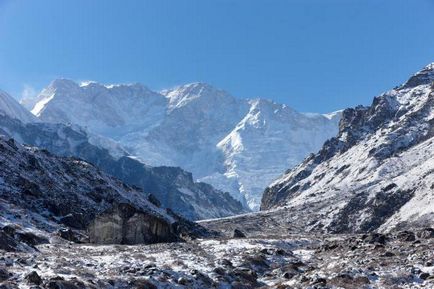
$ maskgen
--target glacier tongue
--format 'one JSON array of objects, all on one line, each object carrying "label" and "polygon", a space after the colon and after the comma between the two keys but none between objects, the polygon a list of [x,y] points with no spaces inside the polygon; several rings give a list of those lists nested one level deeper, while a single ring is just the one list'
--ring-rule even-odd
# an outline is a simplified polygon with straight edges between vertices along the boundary
[{"label": "glacier tongue", "polygon": [[319,149],[324,141],[337,133],[340,113],[332,115],[306,114],[297,112],[287,106],[261,99],[249,100],[236,98],[224,91],[203,83],[194,83],[180,86],[160,93],[154,92],[139,84],[107,86],[92,82],[79,85],[71,80],[54,80],[40,95],[33,111],[41,120],[51,122],[73,123],[85,127],[91,132],[112,138],[145,163],[154,166],[162,165],[179,166],[191,172],[197,180],[209,183],[219,189],[230,192],[236,199],[253,209],[258,210],[263,189],[284,170],[295,165],[309,154]]}]

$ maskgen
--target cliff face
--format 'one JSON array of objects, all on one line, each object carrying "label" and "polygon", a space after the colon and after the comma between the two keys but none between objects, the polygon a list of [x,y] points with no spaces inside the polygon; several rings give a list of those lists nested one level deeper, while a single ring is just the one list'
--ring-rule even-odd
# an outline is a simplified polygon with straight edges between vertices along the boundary
[{"label": "cliff face", "polygon": [[104,212],[95,218],[91,223],[88,229],[90,242],[100,244],[146,244],[160,242],[169,242],[178,240],[178,239],[172,228],[171,224],[167,223],[164,219],[143,211],[139,210],[128,204],[121,204]]}]

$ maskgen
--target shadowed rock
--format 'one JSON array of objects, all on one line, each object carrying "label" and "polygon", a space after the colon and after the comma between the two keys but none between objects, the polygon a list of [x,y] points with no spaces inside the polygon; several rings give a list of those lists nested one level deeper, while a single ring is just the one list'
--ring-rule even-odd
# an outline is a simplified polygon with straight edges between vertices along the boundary
[{"label": "shadowed rock", "polygon": [[177,240],[177,236],[173,231],[170,223],[164,219],[146,212],[139,210],[128,204],[120,204],[112,208],[97,216],[88,228],[90,242],[100,244],[147,244],[161,242],[171,242]]}]

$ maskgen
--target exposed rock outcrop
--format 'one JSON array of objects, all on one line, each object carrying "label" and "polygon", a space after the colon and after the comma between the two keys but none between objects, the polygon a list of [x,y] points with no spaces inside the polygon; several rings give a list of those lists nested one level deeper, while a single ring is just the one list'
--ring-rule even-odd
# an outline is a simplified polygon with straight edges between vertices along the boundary
[{"label": "exposed rock outcrop", "polygon": [[101,244],[146,244],[160,242],[169,242],[179,240],[170,223],[163,219],[147,212],[142,211],[135,208],[129,204],[119,204],[96,217],[91,223],[88,229],[90,242]]}]

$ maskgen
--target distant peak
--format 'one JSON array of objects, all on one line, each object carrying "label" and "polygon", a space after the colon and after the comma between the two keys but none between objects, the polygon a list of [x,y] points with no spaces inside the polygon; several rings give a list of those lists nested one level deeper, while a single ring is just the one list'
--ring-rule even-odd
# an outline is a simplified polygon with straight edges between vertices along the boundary
[{"label": "distant peak", "polygon": [[58,88],[63,88],[78,87],[79,85],[74,81],[70,79],[63,78],[59,78],[52,81],[49,86],[51,87]]},{"label": "distant peak", "polygon": [[80,82],[79,86],[82,87],[86,87],[90,85],[100,85],[96,82],[97,81],[88,80]]},{"label": "distant peak", "polygon": [[190,83],[174,87],[174,88],[161,91],[162,94],[167,96],[169,97],[174,95],[175,94],[179,95],[180,94],[186,95],[187,94],[201,95],[212,92],[216,92],[228,94],[228,93],[223,90],[217,88],[207,83],[201,82],[193,82],[195,83]]},{"label": "distant peak", "polygon": [[133,83],[117,84],[113,84],[105,85],[105,87],[109,89],[113,89],[120,88],[120,89],[125,88],[137,90],[147,91],[151,91],[148,87],[141,83],[137,82]]},{"label": "distant peak", "polygon": [[249,100],[249,102],[251,106],[251,110],[269,110],[275,112],[275,113],[279,111],[295,112],[295,110],[285,104],[281,104],[274,101],[270,99],[259,98],[256,98]]},{"label": "distant peak", "polygon": [[178,86],[174,88],[161,91],[160,93],[165,96],[169,99],[171,109],[185,106],[186,104],[196,100],[207,101],[215,101],[218,99],[223,99],[230,100],[234,98],[227,92],[221,89],[219,89],[209,84],[201,82],[196,82]]}]

